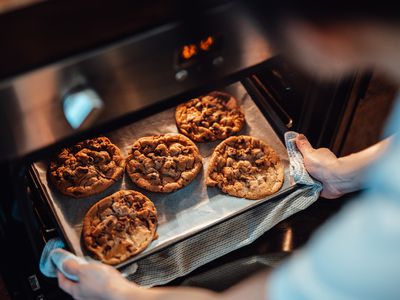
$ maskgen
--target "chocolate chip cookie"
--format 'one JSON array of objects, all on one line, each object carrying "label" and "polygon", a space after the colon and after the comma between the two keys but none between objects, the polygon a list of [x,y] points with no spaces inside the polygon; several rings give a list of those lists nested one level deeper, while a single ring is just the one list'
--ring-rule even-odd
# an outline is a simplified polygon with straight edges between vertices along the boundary
[{"label": "chocolate chip cookie", "polygon": [[145,196],[137,191],[129,190],[121,190],[99,201],[91,207],[84,217],[82,233],[84,242],[87,249],[98,259],[107,264],[116,265],[136,255],[145,249],[157,236],[156,230],[157,226],[157,213],[154,204]]},{"label": "chocolate chip cookie", "polygon": [[127,173],[133,182],[140,187],[153,192],[163,192],[167,193],[175,191],[187,185],[193,181],[202,168],[202,159],[198,149],[194,143],[186,137],[180,134],[164,134],[166,135],[151,136],[140,138],[132,145],[131,152],[127,159],[127,163],[126,167]]},{"label": "chocolate chip cookie", "polygon": [[209,186],[217,186],[224,192],[237,197],[241,197],[249,199],[261,199],[278,191],[281,187],[284,181],[284,168],[278,156],[273,149],[264,142],[259,139],[249,136],[235,136],[227,139],[219,144],[214,151],[210,160],[207,172],[206,184]]},{"label": "chocolate chip cookie", "polygon": [[122,177],[125,166],[125,161],[118,147],[105,137],[99,137],[83,141],[71,147],[63,149],[50,164],[49,169],[49,174],[50,180],[57,189],[63,194],[77,198],[87,197],[101,192],[105,190]]},{"label": "chocolate chip cookie", "polygon": [[245,124],[245,117],[237,103],[237,100],[231,95],[223,92],[215,91],[206,95],[192,99],[187,102],[180,105],[176,108],[175,118],[177,126],[180,132],[196,142],[207,142],[224,139],[239,132]]}]

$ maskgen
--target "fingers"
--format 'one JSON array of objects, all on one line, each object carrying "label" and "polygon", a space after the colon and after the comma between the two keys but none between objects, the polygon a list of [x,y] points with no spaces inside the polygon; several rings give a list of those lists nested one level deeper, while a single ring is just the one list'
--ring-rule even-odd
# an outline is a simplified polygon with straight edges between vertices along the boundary
[{"label": "fingers", "polygon": [[295,141],[297,146],[299,150],[303,155],[303,156],[308,154],[315,150],[314,149],[307,139],[303,134],[299,134],[296,139]]},{"label": "fingers", "polygon": [[80,267],[80,266],[75,260],[71,259],[67,259],[63,264],[63,269],[69,274],[74,275],[79,277]]},{"label": "fingers", "polygon": [[61,272],[57,272],[58,283],[60,288],[67,293],[71,295],[74,295],[77,288],[77,283],[71,281],[64,276]]}]

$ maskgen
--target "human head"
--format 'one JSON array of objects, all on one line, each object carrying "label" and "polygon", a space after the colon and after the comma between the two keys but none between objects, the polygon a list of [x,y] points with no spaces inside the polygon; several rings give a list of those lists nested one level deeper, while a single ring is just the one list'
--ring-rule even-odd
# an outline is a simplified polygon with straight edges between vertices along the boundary
[{"label": "human head", "polygon": [[246,4],[256,16],[276,44],[290,58],[305,69],[318,74],[322,77],[327,78],[343,75],[356,69],[366,69],[372,67],[387,73],[400,84],[400,14],[398,14],[397,1],[384,0],[378,1],[364,1],[359,4],[355,1],[331,0],[318,1],[312,0],[279,0],[275,1],[257,0],[247,0]]}]

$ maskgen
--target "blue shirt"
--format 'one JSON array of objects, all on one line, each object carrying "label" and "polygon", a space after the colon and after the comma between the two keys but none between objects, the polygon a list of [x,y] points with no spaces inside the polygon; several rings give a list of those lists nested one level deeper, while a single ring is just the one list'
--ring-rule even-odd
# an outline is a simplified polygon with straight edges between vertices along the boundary
[{"label": "blue shirt", "polygon": [[[307,246],[272,273],[267,288],[267,300],[370,300],[374,299],[385,300],[400,300],[400,137],[396,135],[390,147],[380,160],[375,163],[370,167],[365,183],[367,190],[358,198],[348,205],[325,225],[319,229]],[[400,128],[400,104],[398,100],[387,129],[391,133],[398,132]]]}]

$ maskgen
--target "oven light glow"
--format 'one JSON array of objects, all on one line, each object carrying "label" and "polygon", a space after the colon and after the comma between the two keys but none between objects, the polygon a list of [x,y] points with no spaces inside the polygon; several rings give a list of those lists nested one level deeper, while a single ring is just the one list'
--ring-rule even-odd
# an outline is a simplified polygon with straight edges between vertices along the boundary
[{"label": "oven light glow", "polygon": [[180,62],[193,61],[197,59],[201,59],[207,55],[207,54],[212,52],[217,49],[217,45],[219,45],[219,40],[216,36],[212,35],[208,35],[203,38],[193,42],[189,44],[184,45],[179,48],[179,58]]},{"label": "oven light glow", "polygon": [[194,44],[188,44],[190,45],[185,45],[182,50],[182,57],[185,59],[189,59],[196,55],[198,52],[197,46]]},{"label": "oven light glow", "polygon": [[212,46],[213,46],[214,42],[214,38],[212,36],[208,36],[207,38],[200,41],[200,46],[201,50],[205,51],[209,51]]}]

